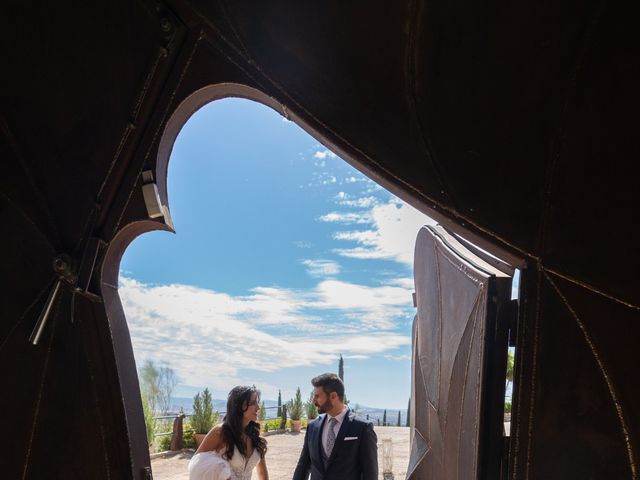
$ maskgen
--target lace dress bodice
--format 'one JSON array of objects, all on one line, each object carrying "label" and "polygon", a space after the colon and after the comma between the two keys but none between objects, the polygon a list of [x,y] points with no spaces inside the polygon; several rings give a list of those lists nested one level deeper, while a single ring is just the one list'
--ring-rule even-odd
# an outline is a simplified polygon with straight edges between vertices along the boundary
[{"label": "lace dress bodice", "polygon": [[252,455],[247,459],[243,456],[241,454],[237,447],[234,447],[234,454],[232,458],[229,462],[231,469],[231,475],[230,480],[251,480],[253,471],[260,460],[260,455],[257,449],[254,448]]}]

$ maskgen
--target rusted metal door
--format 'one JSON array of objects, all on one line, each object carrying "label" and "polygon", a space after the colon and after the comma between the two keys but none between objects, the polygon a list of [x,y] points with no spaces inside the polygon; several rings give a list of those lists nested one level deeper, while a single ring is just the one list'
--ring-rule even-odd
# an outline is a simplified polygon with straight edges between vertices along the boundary
[{"label": "rusted metal door", "polygon": [[416,243],[414,269],[417,313],[413,328],[411,455],[407,479],[425,480],[500,478],[502,468],[505,377],[508,336],[508,322],[504,314],[511,302],[510,288],[513,270],[506,265],[464,244],[440,226],[428,226],[419,231]]}]

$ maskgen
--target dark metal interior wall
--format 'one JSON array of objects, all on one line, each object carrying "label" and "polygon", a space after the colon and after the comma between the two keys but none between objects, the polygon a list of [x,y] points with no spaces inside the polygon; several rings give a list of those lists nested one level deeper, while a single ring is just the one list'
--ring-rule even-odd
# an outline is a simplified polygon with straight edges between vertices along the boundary
[{"label": "dark metal interior wall", "polygon": [[[153,100],[148,98],[150,73],[158,70],[155,62],[164,39],[160,22],[163,13],[143,2],[112,2],[79,8],[45,9],[33,2],[4,3],[2,9],[3,73],[0,103],[2,170],[0,177],[0,207],[2,267],[0,271],[0,358],[3,368],[0,410],[12,415],[11,434],[2,437],[0,463],[3,478],[139,478],[138,468],[149,464],[133,357],[121,354],[131,344],[126,329],[118,335],[103,305],[77,293],[72,304],[71,286],[64,284],[38,346],[30,345],[29,337],[55,277],[52,265],[54,254],[65,253],[78,263],[89,235],[103,236],[101,218],[113,214],[110,205],[141,129],[146,125]],[[101,293],[95,280],[90,290]]]},{"label": "dark metal interior wall", "polygon": [[[104,258],[119,260],[119,232],[131,227],[137,235],[153,227],[147,218],[138,176],[142,170],[154,170],[161,133],[173,110],[196,90],[213,83],[232,82],[262,90],[326,143],[406,199],[529,261],[517,368],[520,409],[514,412],[517,436],[512,443],[514,478],[543,477],[558,459],[549,445],[560,448],[577,434],[581,438],[563,460],[566,467],[584,461],[597,437],[606,448],[599,458],[619,462],[613,473],[628,479],[629,458],[637,458],[640,395],[628,366],[637,363],[638,283],[635,276],[640,264],[634,177],[631,171],[640,102],[639,7],[631,2],[550,2],[506,7],[496,3],[479,12],[466,3],[375,2],[364,9],[350,4],[311,6],[298,2],[175,2],[168,8],[153,2],[112,2],[44,10],[34,2],[4,3],[0,15],[3,74],[0,80],[0,222],[2,226],[0,286],[0,364],[5,365],[0,410],[14,413],[15,437],[2,436],[0,467],[25,479],[57,474],[66,478],[138,478],[148,460],[131,345],[115,287],[118,265],[104,264]],[[77,296],[73,324],[68,292],[62,296],[40,347],[26,343],[53,276],[51,261],[56,252],[79,258],[88,234],[114,243],[100,256],[91,291],[104,295],[102,304]],[[59,410],[74,410],[63,424]],[[585,330],[595,349],[585,348]],[[555,374],[555,361],[567,368]]]},{"label": "dark metal interior wall", "polygon": [[517,346],[516,382],[514,386],[510,452],[511,456],[510,478],[539,478],[552,479],[593,477],[597,478],[638,479],[640,416],[638,405],[640,389],[630,368],[637,354],[633,345],[640,334],[637,311],[551,274],[534,268],[523,276],[523,296]]}]

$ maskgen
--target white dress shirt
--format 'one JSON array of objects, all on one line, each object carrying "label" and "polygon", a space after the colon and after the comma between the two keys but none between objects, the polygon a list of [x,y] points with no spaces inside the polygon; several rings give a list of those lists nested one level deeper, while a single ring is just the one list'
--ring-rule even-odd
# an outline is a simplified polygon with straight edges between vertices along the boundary
[{"label": "white dress shirt", "polygon": [[323,426],[322,437],[322,442],[323,448],[326,453],[327,449],[327,443],[329,427],[329,422],[331,418],[335,418],[337,422],[334,426],[334,431],[336,439],[338,434],[338,433],[345,416],[348,410],[349,409],[345,406],[341,413],[334,417],[331,417],[328,413]]}]

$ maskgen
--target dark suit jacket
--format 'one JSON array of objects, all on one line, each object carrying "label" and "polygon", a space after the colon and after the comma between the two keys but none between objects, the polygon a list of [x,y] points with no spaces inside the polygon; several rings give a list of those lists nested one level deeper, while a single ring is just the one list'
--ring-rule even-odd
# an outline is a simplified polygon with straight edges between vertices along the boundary
[{"label": "dark suit jacket", "polygon": [[307,480],[311,473],[311,480],[378,480],[377,443],[377,437],[371,423],[356,419],[352,412],[348,411],[345,416],[337,435],[333,450],[326,466],[323,460],[322,445],[322,431],[325,425],[326,414],[321,415],[307,427],[303,448],[292,480]]}]

